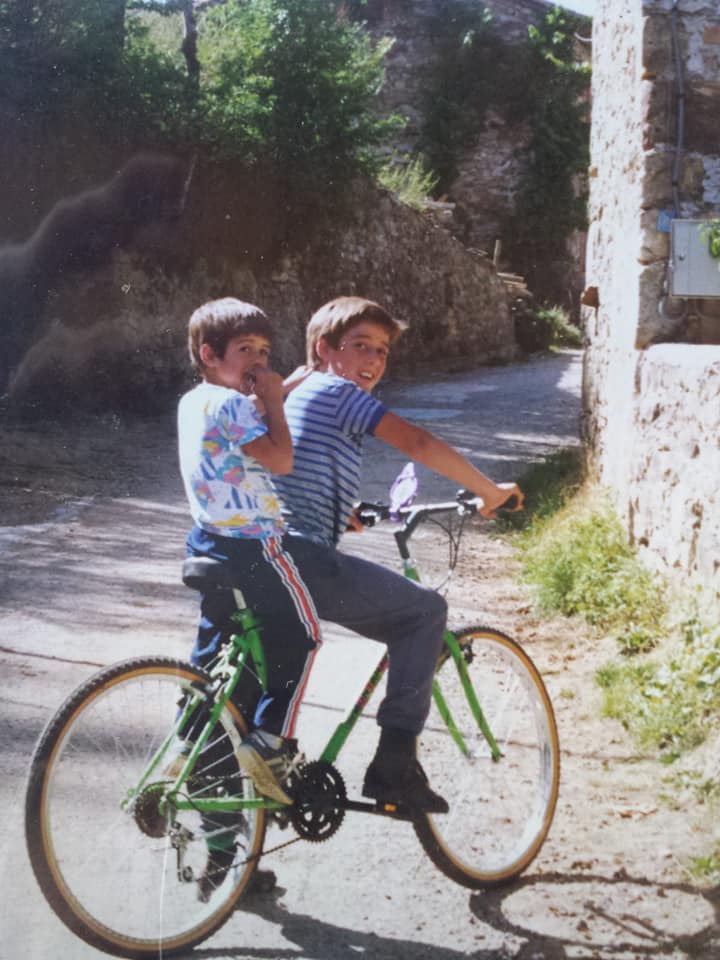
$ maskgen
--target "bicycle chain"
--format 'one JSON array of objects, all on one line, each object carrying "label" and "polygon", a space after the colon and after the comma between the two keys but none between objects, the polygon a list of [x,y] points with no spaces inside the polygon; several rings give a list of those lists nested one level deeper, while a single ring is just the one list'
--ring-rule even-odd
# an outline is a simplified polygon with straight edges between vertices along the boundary
[{"label": "bicycle chain", "polygon": [[[346,796],[345,786],[342,776],[333,765],[324,761],[314,761],[300,765],[295,774],[296,783],[291,785],[292,792],[302,794],[298,797],[299,809],[294,806],[286,808],[289,821],[299,834],[291,839],[251,856],[233,863],[233,867],[245,865],[286,848],[304,839],[313,842],[322,842],[334,834],[341,824],[345,813],[342,804]],[[329,812],[326,803],[321,824],[317,824],[317,818],[311,807],[313,793],[316,797],[318,788],[325,794],[332,790],[334,803]],[[302,796],[303,774],[307,777],[305,782],[310,792]],[[309,812],[310,820],[306,820]]]}]

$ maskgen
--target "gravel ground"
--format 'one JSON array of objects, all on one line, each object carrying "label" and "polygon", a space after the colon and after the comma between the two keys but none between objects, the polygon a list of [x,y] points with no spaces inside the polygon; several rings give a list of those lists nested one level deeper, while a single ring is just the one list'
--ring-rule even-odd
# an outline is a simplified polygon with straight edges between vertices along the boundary
[{"label": "gravel ground", "polygon": [[[279,880],[272,893],[250,897],[214,937],[192,954],[199,958],[247,960],[419,960],[599,958],[606,960],[720,958],[719,891],[693,885],[686,868],[689,856],[706,851],[709,826],[688,796],[668,801],[667,769],[639,754],[618,724],[601,719],[594,670],[614,654],[613,643],[568,620],[539,619],[519,579],[512,547],[483,522],[466,533],[461,566],[448,591],[455,621],[489,621],[517,637],[542,670],[556,710],[562,749],[562,783],[556,819],[539,857],[516,883],[500,890],[471,893],[443,877],[424,856],[409,826],[350,814],[338,833],[325,844],[297,843],[266,858]],[[0,795],[6,815],[1,852],[3,904],[0,920],[0,957],[48,960],[64,955],[77,960],[102,956],[67,932],[44,903],[28,866],[22,833],[22,801],[28,759],[43,724],[65,695],[98,666],[137,653],[187,654],[193,633],[196,599],[177,582],[187,519],[172,444],[160,451],[156,440],[172,429],[172,415],[132,422],[115,415],[60,424],[1,425],[0,496],[0,592],[4,625],[0,654],[5,681],[0,706]],[[525,463],[577,440],[580,355],[567,354],[415,385],[394,383],[383,391],[393,408],[439,432],[498,480],[514,478]],[[300,741],[309,756],[336,722],[344,691],[338,680],[362,676],[380,648],[329,628],[301,718]],[[351,790],[357,786],[376,738],[373,701],[348,746],[342,769]],[[401,460],[371,444],[364,496],[383,496]],[[392,538],[377,528],[347,541],[347,549],[393,564]],[[419,558],[432,583],[441,571],[444,556],[438,541],[429,536],[419,546]],[[425,497],[446,497],[452,490],[420,472]]]}]

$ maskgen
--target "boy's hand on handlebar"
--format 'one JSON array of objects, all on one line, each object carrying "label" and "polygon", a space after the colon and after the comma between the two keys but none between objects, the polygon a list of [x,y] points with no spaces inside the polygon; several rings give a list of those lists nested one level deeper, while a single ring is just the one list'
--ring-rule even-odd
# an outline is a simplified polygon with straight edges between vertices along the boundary
[{"label": "boy's hand on handlebar", "polygon": [[345,532],[363,532],[365,525],[360,518],[359,513],[362,505],[356,505],[348,519]]},{"label": "boy's hand on handlebar", "polygon": [[[497,495],[491,497],[486,495],[484,499],[483,506],[479,508],[478,512],[484,517],[490,519],[495,519],[497,509],[507,509],[512,512],[515,512],[523,509],[524,495],[516,483],[500,483],[496,485],[497,489]],[[503,507],[508,501],[512,501],[508,507]]]}]

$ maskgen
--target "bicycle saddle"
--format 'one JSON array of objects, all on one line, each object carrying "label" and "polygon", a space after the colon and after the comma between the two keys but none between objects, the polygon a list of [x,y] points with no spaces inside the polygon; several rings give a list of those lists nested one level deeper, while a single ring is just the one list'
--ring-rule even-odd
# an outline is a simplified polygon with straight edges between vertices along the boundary
[{"label": "bicycle saddle", "polygon": [[182,569],[182,581],[189,588],[206,592],[211,589],[224,589],[237,587],[232,571],[227,565],[219,560],[206,557],[189,557],[184,561]]}]

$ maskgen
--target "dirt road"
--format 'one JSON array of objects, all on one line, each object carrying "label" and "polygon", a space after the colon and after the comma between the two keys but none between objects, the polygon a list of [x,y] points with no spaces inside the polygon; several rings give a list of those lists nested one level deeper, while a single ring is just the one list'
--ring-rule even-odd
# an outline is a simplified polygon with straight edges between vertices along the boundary
[{"label": "dirt road", "polygon": [[[193,957],[240,960],[416,960],[602,958],[606,960],[720,958],[718,891],[693,887],[684,868],[689,854],[703,851],[703,826],[694,809],[677,809],[660,798],[666,769],[637,754],[618,725],[600,719],[593,671],[614,653],[612,645],[565,621],[540,621],[518,583],[512,549],[479,524],[466,536],[463,566],[448,593],[455,620],[488,620],[518,637],[542,670],[556,708],[563,751],[562,793],[550,837],[526,875],[509,888],[472,894],[446,880],[424,856],[409,826],[350,814],[338,833],[325,844],[297,843],[266,858],[279,880],[273,894],[249,897],[221,931],[194,952]],[[80,960],[102,956],[68,932],[45,905],[29,869],[22,832],[22,801],[28,757],[44,723],[66,694],[96,667],[139,652],[185,656],[192,640],[196,600],[178,581],[187,518],[172,447],[163,451],[157,439],[172,426],[172,416],[132,424],[114,416],[63,427],[42,425],[0,428],[4,461],[0,463],[0,592],[3,616],[0,781],[3,816],[0,957],[52,960],[59,956]],[[577,439],[579,355],[567,354],[512,367],[488,369],[422,385],[394,384],[383,391],[393,408],[439,432],[496,479],[514,478],[522,464]],[[380,648],[329,628],[301,717],[300,740],[308,756],[315,754]],[[357,789],[376,737],[373,700],[350,741],[342,767],[350,791]],[[371,446],[364,495],[383,497],[402,460]],[[379,528],[347,542],[348,548],[392,564],[392,540]],[[432,579],[444,559],[431,539],[420,557]],[[451,487],[420,472],[425,496],[453,494]]]}]

